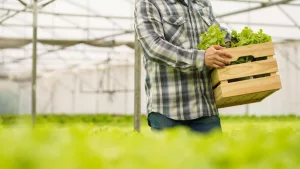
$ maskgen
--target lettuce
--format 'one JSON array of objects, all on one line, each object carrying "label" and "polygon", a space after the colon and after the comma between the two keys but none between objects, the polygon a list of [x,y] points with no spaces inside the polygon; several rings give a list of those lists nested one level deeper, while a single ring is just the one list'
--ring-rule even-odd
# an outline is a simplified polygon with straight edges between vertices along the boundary
[{"label": "lettuce", "polygon": [[[225,41],[226,32],[222,30],[220,30],[219,26],[216,24],[209,27],[209,28],[205,33],[201,34],[200,38],[200,42],[197,46],[197,48],[201,50],[205,50],[209,48],[210,46],[214,45],[218,45],[229,48],[243,46],[262,43],[271,42],[272,40],[271,36],[268,35],[264,33],[262,29],[261,29],[256,33],[248,27],[244,27],[244,28],[239,34],[236,30],[232,30],[231,35],[231,40],[229,44],[226,44]],[[231,65],[249,62],[254,61],[267,59],[265,58],[267,57],[255,58],[251,56],[245,56],[240,58],[237,61],[231,62],[230,66]]]}]

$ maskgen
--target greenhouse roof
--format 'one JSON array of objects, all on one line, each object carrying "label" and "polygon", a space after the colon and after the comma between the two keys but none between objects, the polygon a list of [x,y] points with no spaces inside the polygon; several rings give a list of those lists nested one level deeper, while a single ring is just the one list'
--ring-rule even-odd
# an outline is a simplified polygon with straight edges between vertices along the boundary
[{"label": "greenhouse roof", "polygon": [[[38,75],[41,76],[48,72],[63,70],[76,70],[94,68],[107,65],[134,64],[134,43],[133,22],[134,0],[111,0],[107,1],[91,0],[77,1],[79,0],[39,0],[39,4],[46,6],[39,9],[38,20]],[[265,33],[270,34],[275,42],[295,41],[300,40],[300,0],[211,0],[215,15],[221,24],[229,29],[240,30],[247,26],[256,31],[263,29]],[[32,39],[32,21],[33,23],[31,0],[0,0],[0,77],[5,78],[9,78],[16,74],[24,74],[31,71]]]}]

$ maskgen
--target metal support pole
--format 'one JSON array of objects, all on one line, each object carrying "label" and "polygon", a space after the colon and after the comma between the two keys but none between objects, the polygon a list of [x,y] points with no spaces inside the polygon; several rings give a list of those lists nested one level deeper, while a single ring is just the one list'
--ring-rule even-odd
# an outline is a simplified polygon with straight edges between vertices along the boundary
[{"label": "metal support pole", "polygon": [[[96,99],[96,104],[95,107],[96,105],[95,114],[97,114],[99,113],[100,101],[99,94],[100,96],[100,90],[101,90],[100,86],[97,86],[97,89],[95,93],[96,94],[95,98],[96,96],[95,101]],[[96,82],[99,82],[100,80],[100,71],[98,67],[98,65],[96,71],[97,69],[97,77]]]},{"label": "metal support pole", "polygon": [[224,17],[238,14],[252,11],[265,8],[277,5],[286,4],[292,1],[293,0],[280,0],[282,1],[271,2],[262,4],[262,5],[250,8],[237,11],[230,12],[225,14],[218,15],[215,17],[220,18]]},{"label": "metal support pole", "polygon": [[31,104],[32,102],[31,108],[32,112],[32,123],[33,127],[35,126],[36,122],[36,79],[37,71],[36,73],[37,61],[37,26],[38,8],[38,1],[36,0],[34,0],[33,7],[33,42],[32,67],[32,82],[31,86],[32,90],[32,97]]},{"label": "metal support pole", "polygon": [[[50,103],[48,104],[51,104],[51,110],[50,108],[51,113],[55,112],[55,104],[54,100],[57,86],[57,83],[58,85],[57,81],[53,84],[52,84],[51,88]],[[45,111],[47,111],[46,109]]]},{"label": "metal support pole", "polygon": [[18,114],[21,114],[22,113],[21,109],[22,111],[22,106],[21,108],[22,102],[21,91],[22,89],[20,83],[18,83],[18,91],[19,95],[18,102],[19,106],[18,104],[19,108],[18,106],[19,111],[18,109]]},{"label": "metal support pole", "polygon": [[71,113],[74,114],[76,110],[75,105],[76,107],[76,101],[77,87],[77,77],[74,73],[73,78],[73,86],[74,84],[72,91],[72,102]]},{"label": "metal support pole", "polygon": [[249,114],[250,109],[249,104],[246,104],[245,109],[245,115],[248,116]]},{"label": "metal support pole", "polygon": [[137,38],[135,34],[135,65],[134,69],[135,73],[134,79],[135,83],[134,99],[134,130],[140,132],[140,124],[141,104],[141,50]]}]

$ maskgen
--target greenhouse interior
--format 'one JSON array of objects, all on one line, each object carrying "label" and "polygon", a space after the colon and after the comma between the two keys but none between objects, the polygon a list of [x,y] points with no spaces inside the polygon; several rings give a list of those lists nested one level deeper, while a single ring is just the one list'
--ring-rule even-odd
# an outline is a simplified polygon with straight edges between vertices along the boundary
[{"label": "greenhouse interior", "polygon": [[[50,1],[40,0],[37,4],[37,41],[36,110],[37,114],[90,114],[97,113],[134,114],[134,97],[135,87],[134,83],[135,63],[134,0],[112,0],[108,1],[86,0],[82,1],[68,0],[54,0]],[[300,18],[300,1],[292,0],[211,0],[215,15],[220,24],[230,30],[240,31],[246,26],[255,31],[261,30],[272,37],[275,48],[275,57],[278,63],[279,74],[282,82],[282,88],[259,103],[248,104],[219,109],[222,115],[279,115],[300,114],[300,90],[298,86],[300,82]],[[32,87],[33,25],[34,1],[28,0],[0,0],[0,7],[0,86],[0,113],[30,114],[32,103],[31,91]],[[146,99],[144,87],[145,71],[142,62],[140,79],[141,97],[141,113],[146,114]]]},{"label": "greenhouse interior", "polygon": [[[300,0],[0,0],[0,169],[179,169],[282,169],[299,168],[300,164],[300,38]],[[228,34],[219,26],[226,28],[231,35],[230,41],[225,43]]]}]

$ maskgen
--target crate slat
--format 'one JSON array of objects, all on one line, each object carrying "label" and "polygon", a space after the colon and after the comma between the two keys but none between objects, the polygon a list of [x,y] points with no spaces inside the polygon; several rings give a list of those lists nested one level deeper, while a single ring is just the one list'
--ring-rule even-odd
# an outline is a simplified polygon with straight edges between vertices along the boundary
[{"label": "crate slat", "polygon": [[241,105],[254,103],[262,101],[262,99],[254,99],[256,100],[241,101],[234,103],[230,103],[217,106],[219,108],[223,108],[228,107]]},{"label": "crate slat", "polygon": [[275,76],[271,76],[260,78],[247,80],[230,83],[226,84],[222,84],[220,85],[222,88],[222,96],[224,97],[228,97],[246,94],[260,92],[268,90],[276,90],[281,88],[282,86],[281,87],[280,77],[277,75],[273,75]]},{"label": "crate slat", "polygon": [[222,103],[221,106],[225,106],[230,105],[232,106],[239,105],[242,101],[243,103],[248,101],[255,100],[254,98],[253,100],[254,97],[258,95],[258,93],[251,93],[253,94],[244,95],[229,97],[230,99],[226,102]]},{"label": "crate slat", "polygon": [[[238,101],[243,101],[241,102],[247,101],[254,100],[252,99],[260,93],[253,93],[251,94],[244,95],[244,97],[243,97]],[[233,103],[235,102],[230,102]]]},{"label": "crate slat", "polygon": [[212,85],[214,86],[217,84],[221,81],[239,78],[252,76],[255,75],[271,73],[274,73],[278,71],[278,67],[276,59],[267,59],[269,60],[264,60],[255,62],[251,62],[242,64],[227,66],[225,68],[219,69],[214,70],[211,75],[212,77]]},{"label": "crate slat", "polygon": [[211,73],[212,85],[215,86],[220,82],[219,74],[219,71],[220,70],[216,69]]},{"label": "crate slat", "polygon": [[263,99],[275,92],[277,90],[272,90],[268,91],[260,92],[258,95],[253,98],[254,99]]},{"label": "crate slat", "polygon": [[240,104],[241,102],[245,102],[250,100],[249,96],[250,97],[252,97],[256,94],[249,94],[251,95],[246,95],[236,96],[230,97],[230,99],[228,101],[221,104],[218,104],[219,109],[221,107],[227,107],[228,105],[233,106],[241,105]]},{"label": "crate slat", "polygon": [[246,95],[240,95],[242,96],[237,96],[231,97],[225,98],[227,99],[224,98],[225,101],[226,99],[226,101],[218,103],[217,104],[218,107],[226,105],[237,102],[242,99],[242,98],[248,96]]},{"label": "crate slat", "polygon": [[240,96],[235,96],[227,98],[223,98],[223,99],[228,101],[224,102],[225,101],[218,103],[217,101],[217,107],[220,108],[228,107],[233,106],[237,106],[243,104],[248,104],[262,101],[263,100],[270,95],[277,91],[278,90],[272,90],[268,91],[260,92],[258,93],[248,94]]},{"label": "crate slat", "polygon": [[[218,95],[217,99],[216,97],[217,101],[216,99],[217,103],[217,106],[223,105],[227,105],[226,104],[238,101],[244,98],[245,97],[247,97],[247,95],[242,95],[231,97],[223,97],[222,94],[222,90],[220,85],[215,91],[215,96],[216,95]],[[216,92],[217,90],[218,92],[217,94]]]},{"label": "crate slat", "polygon": [[221,86],[219,86],[215,89],[214,90],[215,101],[218,101],[219,102],[223,96],[222,95],[222,91]]},{"label": "crate slat", "polygon": [[277,63],[275,59],[271,59],[269,60],[265,60],[256,62],[252,62],[248,63],[235,65],[229,66],[219,70],[219,77],[220,81],[238,78],[246,77],[260,74],[273,73],[278,71],[278,68]]},{"label": "crate slat", "polygon": [[252,56],[256,58],[260,57],[267,56],[275,55],[274,45],[272,42],[268,42],[266,43],[256,44],[244,46],[239,47],[229,48],[222,49],[222,51],[225,51],[229,53],[233,56],[230,60],[231,61],[236,61],[239,57],[248,56]]},{"label": "crate slat", "polygon": [[227,103],[229,99],[230,100],[232,98],[223,98],[217,102],[216,103],[217,107],[220,108],[220,106],[225,105],[226,101]]}]

